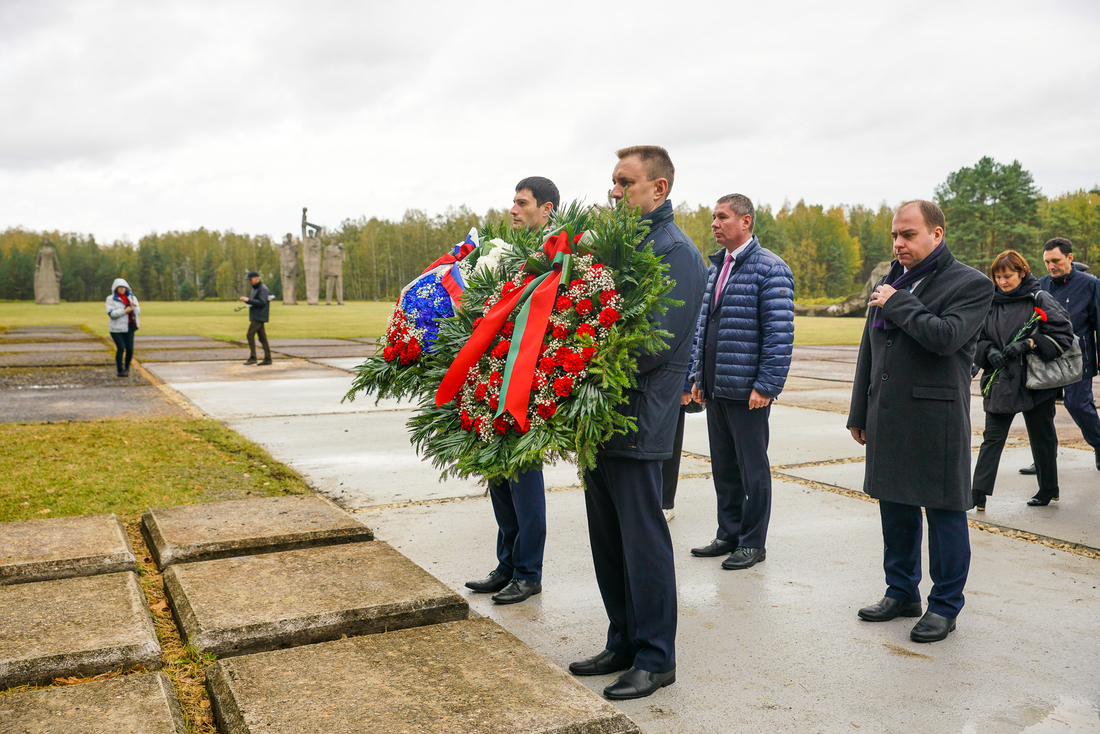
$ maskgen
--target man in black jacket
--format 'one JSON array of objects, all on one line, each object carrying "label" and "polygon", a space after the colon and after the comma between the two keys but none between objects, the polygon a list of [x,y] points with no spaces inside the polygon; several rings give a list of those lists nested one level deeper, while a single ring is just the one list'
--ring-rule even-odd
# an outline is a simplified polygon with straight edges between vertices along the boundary
[{"label": "man in black jacket", "polygon": [[570,664],[569,669],[575,675],[600,675],[626,670],[603,691],[611,700],[646,697],[675,681],[676,588],[671,538],[662,510],[662,464],[670,458],[692,345],[694,328],[702,302],[706,273],[699,250],[674,222],[672,204],[667,200],[675,170],[666,149],[655,146],[635,146],[617,151],[619,160],[614,170],[612,196],[626,205],[638,207],[650,230],[641,247],[651,245],[655,254],[669,265],[668,277],[676,283],[669,296],[683,304],[654,317],[654,327],[671,333],[666,350],[637,355],[636,385],[624,391],[627,402],[618,409],[637,418],[636,431],[613,437],[598,450],[596,468],[585,472],[585,499],[595,572],[609,622],[605,650],[590,658]]},{"label": "man in black jacket", "polygon": [[262,283],[258,273],[253,271],[248,274],[248,278],[253,290],[250,297],[240,297],[240,300],[249,306],[250,325],[247,334],[250,351],[250,356],[245,365],[257,365],[257,359],[255,339],[258,334],[264,350],[264,358],[260,365],[272,365],[271,354],[265,328],[266,323],[269,319],[270,303],[270,296],[268,288]]}]

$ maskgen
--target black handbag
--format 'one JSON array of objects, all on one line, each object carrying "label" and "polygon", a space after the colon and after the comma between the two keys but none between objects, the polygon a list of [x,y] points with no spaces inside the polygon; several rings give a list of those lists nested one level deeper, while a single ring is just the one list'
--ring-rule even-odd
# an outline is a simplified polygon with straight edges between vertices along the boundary
[{"label": "black handbag", "polygon": [[1046,361],[1033,351],[1026,353],[1026,372],[1025,385],[1028,389],[1041,390],[1063,387],[1081,381],[1084,375],[1082,352],[1079,339],[1075,334],[1073,342],[1069,348],[1064,350],[1050,337],[1044,334],[1036,334],[1033,338],[1045,338],[1052,342],[1060,353],[1054,360]]}]

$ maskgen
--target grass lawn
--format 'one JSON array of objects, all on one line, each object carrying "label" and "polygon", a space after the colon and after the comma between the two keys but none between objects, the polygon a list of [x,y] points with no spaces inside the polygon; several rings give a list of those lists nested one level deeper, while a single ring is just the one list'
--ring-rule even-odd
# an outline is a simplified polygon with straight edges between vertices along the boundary
[{"label": "grass lawn", "polygon": [[68,423],[0,424],[0,477],[0,522],[52,517],[114,512],[125,520],[136,520],[148,507],[310,492],[309,488],[295,472],[274,459],[264,450],[213,420],[164,418],[137,421],[115,420]]},{"label": "grass lawn", "polygon": [[[389,302],[347,302],[345,306],[285,306],[276,300],[271,307],[271,319],[267,331],[270,338],[345,337],[381,336],[392,308]],[[240,302],[146,302],[142,304],[142,335],[196,334],[223,339],[243,340],[247,327],[247,313],[232,311]],[[107,320],[103,303],[66,303],[56,306],[38,306],[31,302],[1,302],[0,307],[0,327],[66,324],[84,325],[97,334],[107,335]],[[859,342],[865,320],[859,318],[795,317],[795,341],[796,345],[851,345]]]}]

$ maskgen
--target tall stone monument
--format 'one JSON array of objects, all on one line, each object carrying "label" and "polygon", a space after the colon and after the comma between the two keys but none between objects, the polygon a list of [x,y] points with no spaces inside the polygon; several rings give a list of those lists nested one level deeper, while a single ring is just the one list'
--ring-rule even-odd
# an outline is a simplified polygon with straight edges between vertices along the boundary
[{"label": "tall stone monument", "polygon": [[324,252],[323,272],[325,280],[326,305],[331,305],[332,291],[335,286],[338,305],[344,305],[343,294],[342,266],[346,256],[344,245],[336,243],[334,236],[330,234],[327,239],[328,244]]},{"label": "tall stone monument", "polygon": [[54,305],[60,303],[60,282],[62,275],[56,251],[48,239],[43,239],[37,254],[35,269],[34,284],[35,303],[41,305]]},{"label": "tall stone monument", "polygon": [[306,216],[307,208],[303,207],[302,222],[302,234],[303,256],[306,280],[307,305],[319,305],[319,299],[322,247],[321,237],[323,228],[308,222]]},{"label": "tall stone monument", "polygon": [[280,255],[282,290],[283,305],[296,305],[296,284],[299,271],[299,246],[291,234],[287,233],[280,247]]}]

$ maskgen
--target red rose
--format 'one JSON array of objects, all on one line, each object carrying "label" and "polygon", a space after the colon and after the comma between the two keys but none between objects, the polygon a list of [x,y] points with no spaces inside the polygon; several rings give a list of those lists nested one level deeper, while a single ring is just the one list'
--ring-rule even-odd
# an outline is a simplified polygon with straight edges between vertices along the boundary
[{"label": "red rose", "polygon": [[602,327],[606,328],[610,327],[613,323],[619,319],[619,313],[614,309],[609,307],[602,310],[599,315],[599,322]]},{"label": "red rose", "polygon": [[577,328],[575,333],[579,336],[586,336],[594,338],[595,336],[595,330],[590,324],[586,323],[581,323]]},{"label": "red rose", "polygon": [[573,379],[570,377],[562,377],[555,380],[553,384],[553,388],[556,395],[560,397],[567,397],[571,394],[573,386]]},{"label": "red rose", "polygon": [[542,373],[549,373],[553,371],[557,365],[555,361],[552,357],[544,357],[539,361],[538,368]]},{"label": "red rose", "polygon": [[491,355],[493,358],[500,359],[506,358],[511,346],[510,342],[506,340],[502,340],[492,349]]},{"label": "red rose", "polygon": [[499,371],[494,370],[489,377],[489,383],[491,386],[498,387],[502,384],[502,377]]},{"label": "red rose", "polygon": [[600,294],[600,301],[602,305],[606,306],[617,296],[617,292],[613,289],[608,290],[604,291]]},{"label": "red rose", "polygon": [[501,328],[500,333],[502,336],[510,338],[512,336],[514,329],[514,322],[510,321],[506,321]]},{"label": "red rose", "polygon": [[597,351],[596,347],[587,346],[582,348],[581,356],[585,362],[590,361],[595,355]]},{"label": "red rose", "polygon": [[496,433],[501,435],[505,433],[508,427],[508,424],[503,415],[494,420],[493,427]]},{"label": "red rose", "polygon": [[538,415],[544,419],[549,419],[556,413],[556,404],[552,402],[541,402],[537,404],[536,410]]},{"label": "red rose", "polygon": [[577,301],[576,310],[578,314],[585,316],[592,312],[593,305],[591,299],[587,298]]},{"label": "red rose", "polygon": [[564,339],[569,336],[569,331],[567,327],[563,325],[559,324],[554,326],[553,332],[553,336],[558,339]]},{"label": "red rose", "polygon": [[479,401],[484,401],[486,395],[488,390],[488,386],[484,383],[480,383],[475,389],[475,399]]},{"label": "red rose", "polygon": [[557,311],[562,312],[569,310],[573,305],[573,300],[568,296],[563,295],[557,298],[555,305]]},{"label": "red rose", "polygon": [[489,401],[490,408],[494,411],[497,410],[499,403],[499,397],[496,393],[490,396]]},{"label": "red rose", "polygon": [[473,421],[466,410],[461,411],[460,419],[461,425],[463,429],[468,432],[473,428]]},{"label": "red rose", "polygon": [[383,350],[383,357],[385,361],[390,362],[394,361],[398,356],[397,351],[393,346],[386,346]]},{"label": "red rose", "polygon": [[584,369],[585,361],[580,354],[570,354],[563,362],[563,367],[566,372],[571,373],[578,373]]}]

